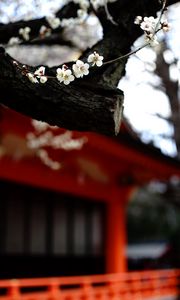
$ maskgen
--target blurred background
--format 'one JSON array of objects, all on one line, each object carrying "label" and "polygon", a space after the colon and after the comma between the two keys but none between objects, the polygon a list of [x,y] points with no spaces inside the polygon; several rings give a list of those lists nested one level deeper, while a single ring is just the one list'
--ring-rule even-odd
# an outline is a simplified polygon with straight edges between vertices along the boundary
[{"label": "blurred background", "polygon": [[[112,138],[89,133],[70,132],[33,120],[0,106],[0,250],[1,278],[96,274],[129,270],[163,269],[180,267],[180,112],[180,44],[179,40],[180,18],[180,5],[176,4],[168,9],[167,18],[171,25],[171,31],[165,35],[158,34],[159,44],[154,48],[145,48],[129,58],[126,68],[126,74],[119,84],[125,95],[124,110],[124,118],[119,135]],[[15,46],[6,45],[7,52],[23,64],[55,66],[64,62],[77,59],[82,52],[102,38],[102,29],[95,15],[90,15],[83,24],[63,29],[64,46],[55,41],[59,32],[54,33],[55,44],[38,40]],[[20,1],[1,0],[0,5],[0,23],[6,23],[39,18],[57,12],[63,4],[62,1]],[[114,214],[111,203],[122,202],[116,220],[112,221]],[[143,36],[133,44],[133,49],[143,44]],[[117,249],[119,249],[119,257],[113,264],[111,256],[116,256]],[[115,231],[117,242],[113,237],[113,230],[117,227]],[[71,41],[70,46],[64,45]],[[116,245],[120,242],[121,248]]]}]

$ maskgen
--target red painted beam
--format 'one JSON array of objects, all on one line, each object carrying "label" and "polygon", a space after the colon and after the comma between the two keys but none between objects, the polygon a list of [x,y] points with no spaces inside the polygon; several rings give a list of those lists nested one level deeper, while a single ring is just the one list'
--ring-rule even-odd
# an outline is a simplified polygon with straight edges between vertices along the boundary
[{"label": "red painted beam", "polygon": [[152,179],[166,180],[175,175],[180,177],[180,163],[177,163],[177,166],[173,161],[172,163],[164,158],[162,154],[162,158],[156,157],[147,153],[143,153],[139,151],[131,146],[125,145],[123,143],[117,142],[108,138],[107,137],[93,134],[88,134],[89,145],[97,150],[102,152],[107,155],[112,156],[117,159],[117,166],[119,163],[119,168],[121,168],[121,162],[131,164],[132,168],[135,167],[140,171],[143,169],[148,171],[153,175]]},{"label": "red painted beam", "polygon": [[[131,146],[126,145],[120,142],[120,138],[117,142],[113,139],[95,134],[87,133],[82,133],[88,137],[88,143],[84,147],[79,153],[79,154],[84,156],[84,154],[103,165],[105,170],[111,175],[111,181],[115,183],[117,176],[127,175],[127,172],[132,173],[129,175],[138,174],[140,175],[138,178],[143,181],[142,184],[151,180],[151,179],[168,180],[171,176],[175,175],[180,176],[180,165],[176,165],[167,160],[160,157],[156,157],[148,153],[144,153]],[[12,111],[8,109],[2,109],[3,117],[1,121],[1,131],[3,132],[12,131],[17,134],[24,135],[32,128],[30,124],[30,119],[26,117]],[[65,154],[65,163],[70,160],[71,154],[69,156]],[[77,136],[81,136],[83,134],[76,133]],[[144,176],[141,176],[143,174],[144,172]]]},{"label": "red painted beam", "polygon": [[89,179],[85,178],[84,181],[80,180],[75,176],[71,176],[70,172],[67,174],[63,174],[63,170],[55,171],[52,170],[40,163],[36,160],[26,160],[14,161],[5,157],[0,160],[0,178],[5,180],[9,180],[17,183],[30,185],[36,187],[54,190],[54,191],[71,194],[81,197],[85,197],[91,199],[101,201],[108,201],[109,197],[110,190],[110,186],[106,184],[101,184]]}]

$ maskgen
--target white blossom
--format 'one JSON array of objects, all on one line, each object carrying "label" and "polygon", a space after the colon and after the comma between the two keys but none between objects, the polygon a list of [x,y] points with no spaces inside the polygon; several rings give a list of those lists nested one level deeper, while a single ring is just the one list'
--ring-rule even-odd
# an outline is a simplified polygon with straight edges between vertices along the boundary
[{"label": "white blossom", "polygon": [[40,78],[40,82],[44,84],[45,83],[46,83],[48,79],[47,78],[46,76],[41,76]]},{"label": "white blossom", "polygon": [[79,20],[77,21],[81,21],[81,22],[85,20],[87,17],[87,12],[86,11],[82,9],[78,9],[77,11],[77,15]]},{"label": "white blossom", "polygon": [[8,45],[12,46],[15,45],[19,44],[21,41],[18,37],[11,37],[8,42]]},{"label": "white blossom", "polygon": [[23,38],[26,42],[27,41],[30,39],[29,33],[30,35],[31,29],[30,27],[24,27],[26,28],[21,28],[19,29],[19,33]]},{"label": "white blossom", "polygon": [[171,25],[166,21],[164,21],[161,25],[164,32],[168,32],[171,28]]},{"label": "white blossom", "polygon": [[141,24],[139,23],[141,23],[143,18],[141,17],[143,16],[137,16],[134,21],[134,24],[139,25]]},{"label": "white blossom", "polygon": [[89,74],[89,64],[87,63],[82,62],[84,61],[78,60],[77,60],[75,64],[72,65],[74,66],[72,66],[75,77],[79,78]]},{"label": "white blossom", "polygon": [[134,22],[135,24],[140,25],[140,28],[144,31],[145,35],[145,40],[150,44],[148,45],[155,46],[159,44],[159,43],[156,36],[157,30],[158,32],[161,28],[165,32],[166,32],[170,30],[170,26],[167,21],[160,22],[160,19],[158,18],[155,19],[153,16],[147,17],[142,18],[141,16],[137,16]]},{"label": "white blossom", "polygon": [[50,146],[54,149],[63,149],[67,151],[74,150],[80,150],[87,141],[87,138],[84,137],[73,139],[73,133],[70,131],[65,131],[65,133],[55,136],[52,138]]},{"label": "white blossom", "polygon": [[144,18],[140,25],[140,28],[145,31],[145,32],[149,34],[154,33],[155,29],[156,29],[157,19],[155,19],[155,18],[151,16],[152,17],[144,17]]},{"label": "white blossom", "polygon": [[34,83],[39,83],[37,79],[34,74],[33,74],[29,72],[29,73],[26,74],[26,75],[31,82]]},{"label": "white blossom", "polygon": [[37,69],[34,73],[35,74],[38,79],[39,77],[39,79],[41,83],[45,83],[47,81],[47,77],[43,75],[45,75],[45,68],[46,67],[42,66],[41,67]]},{"label": "white blossom", "polygon": [[68,19],[62,19],[61,24],[62,27],[73,27],[77,22],[76,23],[77,19],[75,18],[70,18]]},{"label": "white blossom", "polygon": [[[146,17],[142,18],[142,16],[137,16],[135,19],[134,23],[138,25],[140,25],[140,27],[145,33],[147,35],[155,34],[155,30],[156,31],[160,29],[163,29],[164,32],[168,32],[170,30],[170,26],[168,22],[167,21],[159,22],[159,27],[157,24],[159,19],[157,18],[155,19],[154,17],[150,16],[151,17]],[[156,28],[157,27],[159,28]]]},{"label": "white blossom", "polygon": [[63,69],[59,68],[55,71],[57,72],[56,76],[58,80],[58,81],[63,82],[64,81],[63,77],[64,73]]},{"label": "white blossom", "polygon": [[49,167],[54,170],[59,170],[61,168],[61,164],[57,161],[53,161],[49,156],[48,152],[47,151],[43,149],[39,149],[37,153],[38,157],[40,158],[43,163]]},{"label": "white blossom", "polygon": [[66,68],[67,67],[63,65],[62,69],[60,68],[59,68],[55,71],[57,72],[56,77],[58,80],[58,81],[62,82],[66,85],[68,85],[70,82],[74,81],[75,77],[72,75],[72,71],[71,70]]},{"label": "white blossom", "polygon": [[63,82],[66,86],[67,85],[71,82],[74,81],[75,78],[74,77],[72,74],[72,71],[69,69],[68,69],[64,71],[63,78]]},{"label": "white blossom", "polygon": [[47,16],[46,19],[46,20],[49,24],[52,29],[54,29],[58,28],[61,24],[61,22],[59,18],[58,18],[54,15],[49,15],[51,16]]},{"label": "white blossom", "polygon": [[40,37],[45,37],[50,36],[51,32],[51,29],[43,25],[40,27],[39,34],[42,36]]},{"label": "white blossom", "polygon": [[102,66],[104,57],[99,55],[97,52],[93,52],[95,53],[89,55],[87,61],[89,62],[87,63],[92,63],[92,66],[96,66],[95,65],[99,67]]},{"label": "white blossom", "polygon": [[46,130],[48,129],[50,125],[48,123],[40,121],[33,119],[32,119],[31,123],[34,128],[36,132],[41,133],[41,132]]}]

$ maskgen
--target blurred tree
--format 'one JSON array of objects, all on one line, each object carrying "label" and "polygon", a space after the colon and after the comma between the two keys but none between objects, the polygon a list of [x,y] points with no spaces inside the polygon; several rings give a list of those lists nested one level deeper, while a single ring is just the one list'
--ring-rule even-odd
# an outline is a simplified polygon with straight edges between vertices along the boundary
[{"label": "blurred tree", "polygon": [[[179,205],[174,205],[173,201],[167,201],[166,195],[167,191],[167,185],[161,183],[151,184],[140,189],[136,194],[133,200],[129,204],[127,213],[128,215],[128,230],[129,242],[148,241],[154,241],[169,240],[174,233],[175,232],[180,230],[180,222]],[[163,189],[159,192],[157,187],[162,187],[163,184]]]},{"label": "blurred tree", "polygon": [[[180,97],[179,99],[180,93],[179,79],[177,76],[176,78],[171,76],[172,68],[174,71],[178,69],[178,60],[177,58],[173,56],[173,53],[169,48],[166,40],[163,40],[157,52],[156,66],[155,73],[159,76],[161,80],[161,84],[159,85],[159,89],[163,90],[166,94],[168,98],[171,114],[167,121],[170,122],[173,127],[174,131],[172,138],[174,139],[177,151],[177,157],[180,158]],[[168,51],[171,56],[171,60],[166,59],[166,55]],[[158,116],[161,117],[162,119],[162,116]]]},{"label": "blurred tree", "polygon": [[180,203],[172,201],[173,197],[168,199],[169,188],[166,184],[155,182],[138,190],[135,196],[129,204],[127,211],[127,219],[128,241],[131,244],[144,243],[152,244],[165,242],[167,246],[164,252],[159,256],[154,259],[150,256],[148,265],[143,265],[143,260],[139,261],[139,267],[141,266],[151,268],[158,268],[170,266],[176,268],[180,268],[180,222],[179,205]]}]

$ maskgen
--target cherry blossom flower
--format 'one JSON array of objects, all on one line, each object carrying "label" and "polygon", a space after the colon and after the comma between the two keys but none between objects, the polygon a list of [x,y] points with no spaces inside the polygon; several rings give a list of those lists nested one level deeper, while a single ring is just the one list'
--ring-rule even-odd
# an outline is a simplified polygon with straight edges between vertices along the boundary
[{"label": "cherry blossom flower", "polygon": [[62,27],[72,27],[76,24],[76,20],[78,19],[74,18],[70,18],[68,19],[62,19],[61,24]]},{"label": "cherry blossom flower", "polygon": [[15,45],[20,44],[21,40],[17,37],[11,37],[8,42],[8,45],[12,46]]},{"label": "cherry blossom flower", "polygon": [[56,17],[56,16],[52,14],[52,15],[46,17],[46,20],[49,24],[52,29],[54,29],[58,28],[61,24],[61,23],[60,19]]},{"label": "cherry blossom flower", "polygon": [[39,83],[37,79],[34,74],[33,74],[29,72],[29,73],[26,74],[26,75],[31,82],[34,83]]},{"label": "cherry blossom flower", "polygon": [[157,21],[154,17],[150,16],[151,17],[144,17],[143,21],[140,24],[140,28],[146,32],[150,34],[153,33],[154,33],[156,27]]},{"label": "cherry blossom flower", "polygon": [[61,164],[57,161],[53,161],[49,156],[48,152],[47,151],[43,149],[39,149],[37,153],[37,155],[45,165],[49,167],[54,170],[59,170],[61,168]]},{"label": "cherry blossom flower", "polygon": [[95,65],[99,67],[102,66],[104,57],[99,55],[97,52],[93,52],[95,53],[89,55],[87,61],[89,62],[87,63],[92,63],[92,66],[96,66]]},{"label": "cherry blossom flower", "polygon": [[168,32],[171,28],[171,25],[166,21],[164,21],[161,25],[164,32]]},{"label": "cherry blossom flower", "polygon": [[19,29],[19,33],[23,38],[26,42],[27,41],[30,39],[29,33],[30,35],[31,29],[30,27],[24,27],[26,28],[21,28]]},{"label": "cherry blossom flower", "polygon": [[[49,155],[47,148],[51,147],[53,149],[62,149],[66,151],[76,150],[80,150],[88,141],[87,137],[81,136],[83,137],[75,138],[73,136],[73,131],[66,131],[63,133],[59,134],[57,126],[51,126],[47,123],[35,120],[32,120],[32,125],[34,130],[30,132],[26,135],[26,140],[28,148],[32,149],[43,163],[47,166],[54,170],[59,170],[62,166],[61,162],[53,160]],[[62,68],[62,71],[68,71],[67,67],[65,64]],[[0,149],[0,156],[1,154],[1,147]]]},{"label": "cherry blossom flower", "polygon": [[40,133],[46,130],[51,126],[45,122],[36,120],[34,119],[33,118],[31,122],[34,128],[37,133]]},{"label": "cherry blossom flower", "polygon": [[46,83],[48,79],[47,78],[46,76],[42,76],[41,78],[40,76],[40,82],[44,84],[45,83]]},{"label": "cherry blossom flower", "polygon": [[142,16],[137,16],[134,21],[134,24],[139,25],[141,24],[139,23],[141,23],[143,19]]},{"label": "cherry blossom flower", "polygon": [[47,77],[43,75],[45,75],[45,68],[46,67],[42,66],[33,73],[35,74],[38,79],[39,77],[39,79],[41,83],[45,83],[47,81]]},{"label": "cherry blossom flower", "polygon": [[154,46],[158,45],[159,43],[156,36],[157,30],[158,32],[161,28],[164,32],[168,32],[170,30],[170,26],[167,21],[160,22],[160,19],[155,19],[155,18],[151,16],[142,18],[141,16],[137,16],[135,19],[134,23],[141,26],[139,27],[144,31],[145,35],[145,39],[147,43],[148,42],[149,45]]},{"label": "cherry blossom flower", "polygon": [[51,33],[51,29],[43,25],[42,25],[39,31],[39,33],[42,38],[45,37],[50,36]]},{"label": "cherry blossom flower", "polygon": [[78,21],[82,22],[86,19],[88,15],[86,11],[82,9],[78,9],[77,11],[77,15],[79,20]]},{"label": "cherry blossom flower", "polygon": [[[80,9],[77,10],[77,18],[71,18],[65,19],[60,20],[54,13],[46,17],[46,21],[47,21],[51,28],[46,27],[47,26],[42,25],[39,30],[39,37],[43,38],[43,37],[51,35],[52,29],[57,29],[61,24],[61,27],[73,26],[81,23],[85,20],[88,15],[88,9],[91,3],[94,9],[99,9],[103,5],[108,19],[115,23],[109,14],[107,4],[118,0],[70,0],[77,4],[78,4]],[[56,70],[57,74],[56,75],[57,80],[67,85],[71,82],[75,80],[75,78],[82,78],[84,76],[89,74],[89,68],[95,66],[100,67],[103,65],[103,61],[104,57],[100,55],[96,52],[89,54],[87,60],[88,64],[78,59],[72,66],[72,70],[65,65],[64,65]],[[162,29],[165,33],[170,30],[170,26],[166,20],[165,21],[161,21],[164,10],[162,7],[159,17],[155,19],[153,16],[147,17],[137,16],[134,21],[135,24],[139,25],[142,30],[144,31],[145,35],[146,44],[141,47],[135,51],[126,54],[123,57],[127,57],[138,51],[142,48],[148,45],[155,46],[159,43],[158,42],[156,35],[158,31]],[[24,68],[24,66],[20,67],[16,62],[12,62],[18,66],[19,71],[22,67],[22,72],[32,83],[46,83],[49,77],[45,76],[45,69],[44,65],[39,68],[33,73],[29,72],[27,68]],[[23,38],[23,40],[28,41],[30,38],[31,27],[19,28],[19,33]],[[9,40],[8,45],[12,45],[20,43],[22,41],[17,37],[13,37]],[[118,60],[122,58],[122,57],[120,57],[105,63],[111,63]],[[51,76],[49,78],[56,78]]]},{"label": "cherry blossom flower", "polygon": [[63,74],[64,76],[64,72],[63,69],[59,68],[55,71],[57,72],[56,78],[57,76],[58,81],[60,81],[60,83],[64,81]]},{"label": "cherry blossom flower", "polygon": [[72,75],[72,71],[69,69],[67,69],[67,68],[64,64],[62,68],[63,69],[59,68],[56,70],[57,74],[56,77],[58,80],[58,81],[62,82],[66,85],[68,85],[70,82],[74,81],[75,77]]},{"label": "cherry blossom flower", "polygon": [[72,65],[74,66],[72,66],[75,77],[78,78],[85,76],[83,75],[88,75],[89,73],[89,64],[87,63],[82,62],[84,61],[78,60],[77,60],[75,64]]},{"label": "cherry blossom flower", "polygon": [[72,74],[72,71],[69,69],[68,69],[64,71],[63,78],[63,82],[66,86],[67,85],[71,82],[74,81],[75,78],[74,77]]}]

